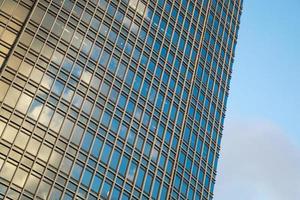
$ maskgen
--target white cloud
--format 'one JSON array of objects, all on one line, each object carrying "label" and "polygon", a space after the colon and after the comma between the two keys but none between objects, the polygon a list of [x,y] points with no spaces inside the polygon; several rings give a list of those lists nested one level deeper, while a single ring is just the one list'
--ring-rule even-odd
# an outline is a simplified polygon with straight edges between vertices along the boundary
[{"label": "white cloud", "polygon": [[299,200],[300,192],[300,147],[282,130],[273,123],[264,121],[253,121],[227,120],[225,127],[221,150],[221,157],[219,161],[218,173],[215,190],[215,200]]}]

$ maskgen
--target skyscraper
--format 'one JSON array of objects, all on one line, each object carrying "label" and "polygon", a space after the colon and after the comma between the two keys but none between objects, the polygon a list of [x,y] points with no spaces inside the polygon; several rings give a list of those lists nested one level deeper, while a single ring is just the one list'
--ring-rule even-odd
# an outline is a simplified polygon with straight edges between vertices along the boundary
[{"label": "skyscraper", "polygon": [[212,199],[225,110],[241,11],[242,0],[201,0],[195,1],[139,0],[0,0],[0,183],[0,199],[204,199]]}]

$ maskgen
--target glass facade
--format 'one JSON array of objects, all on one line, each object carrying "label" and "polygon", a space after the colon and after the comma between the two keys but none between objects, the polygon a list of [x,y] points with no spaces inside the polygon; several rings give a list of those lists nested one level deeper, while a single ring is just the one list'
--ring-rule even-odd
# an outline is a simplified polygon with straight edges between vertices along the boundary
[{"label": "glass facade", "polygon": [[88,0],[0,0],[0,167],[0,199],[204,199],[212,199],[225,110],[241,12],[242,0],[200,0],[196,1],[182,0]]}]

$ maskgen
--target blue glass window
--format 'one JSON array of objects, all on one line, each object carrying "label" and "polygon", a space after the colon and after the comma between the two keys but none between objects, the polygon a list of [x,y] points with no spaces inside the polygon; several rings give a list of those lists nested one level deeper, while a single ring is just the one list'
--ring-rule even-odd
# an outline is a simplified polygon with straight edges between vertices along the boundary
[{"label": "blue glass window", "polygon": [[160,93],[158,93],[158,98],[156,104],[156,106],[158,109],[162,109],[161,108],[163,104],[163,98],[164,98],[162,94]]},{"label": "blue glass window", "polygon": [[167,197],[167,192],[168,190],[166,186],[164,184],[161,192],[160,199],[166,199]]},{"label": "blue glass window", "polygon": [[147,142],[146,142],[144,150],[144,154],[148,157],[150,156],[151,148],[151,144],[150,144]]},{"label": "blue glass window", "polygon": [[83,174],[82,183],[84,186],[89,187],[91,181],[92,175],[92,174],[89,170],[85,170],[85,172]]},{"label": "blue glass window", "polygon": [[127,179],[132,182],[133,181],[137,170],[136,171],[137,167],[137,166],[136,162],[132,161],[128,170]]},{"label": "blue glass window", "polygon": [[156,88],[152,87],[151,88],[151,89],[149,97],[149,101],[152,103],[154,103],[157,92]]},{"label": "blue glass window", "polygon": [[108,127],[111,119],[111,116],[108,112],[104,112],[102,119],[102,124],[107,127]]},{"label": "blue glass window", "polygon": [[132,86],[131,85],[133,81],[134,75],[134,73],[130,68],[127,73],[127,75],[125,81],[128,86]]},{"label": "blue glass window", "polygon": [[158,55],[159,53],[161,45],[161,42],[159,40],[155,40],[154,45],[153,51],[154,50]]},{"label": "blue glass window", "polygon": [[199,172],[198,181],[201,183],[203,183],[204,177],[204,170],[203,172],[202,167]]},{"label": "blue glass window", "polygon": [[167,97],[164,103],[164,108],[163,112],[168,116],[169,111],[170,107],[170,102],[168,98]]},{"label": "blue glass window", "polygon": [[103,185],[103,187],[101,193],[101,197],[104,197],[102,198],[107,199],[108,198],[110,193],[111,187],[110,182],[109,184],[106,180]]},{"label": "blue glass window", "polygon": [[166,35],[169,40],[171,40],[171,37],[173,33],[174,27],[170,24],[168,24],[168,26],[167,30]]},{"label": "blue glass window", "polygon": [[113,73],[115,73],[116,69],[118,65],[118,60],[114,57],[112,57],[112,58],[109,65],[108,70]]},{"label": "blue glass window", "polygon": [[95,157],[96,158],[98,158],[100,153],[101,147],[102,149],[102,144],[103,144],[102,140],[98,138],[96,138],[92,149],[91,155]]},{"label": "blue glass window", "polygon": [[126,111],[130,114],[132,115],[134,110],[135,104],[130,100],[128,103]]},{"label": "blue glass window", "polygon": [[116,133],[117,133],[119,128],[120,124],[119,120],[115,118],[114,117],[112,121],[111,130]]},{"label": "blue glass window", "polygon": [[179,155],[179,162],[183,167],[184,165],[186,156],[184,152],[181,151]]},{"label": "blue glass window", "polygon": [[110,162],[110,167],[115,170],[117,169],[120,158],[120,154],[119,151],[115,150],[114,150],[112,155],[111,164]]},{"label": "blue glass window", "polygon": [[53,90],[52,90],[56,95],[61,96],[64,86],[61,82],[56,80],[53,87]]},{"label": "blue glass window", "polygon": [[174,105],[172,107],[170,119],[173,121],[175,120],[177,112],[177,107],[178,106]]},{"label": "blue glass window", "polygon": [[138,140],[136,144],[136,147],[139,152],[143,151],[142,150],[143,145],[144,141],[141,137],[138,137]]},{"label": "blue glass window", "polygon": [[187,190],[187,183],[184,181],[182,181],[181,189],[181,193],[185,196],[186,196]]},{"label": "blue glass window", "polygon": [[146,180],[144,188],[144,191],[149,194],[151,187],[153,179],[153,176],[150,174],[148,174]]},{"label": "blue glass window", "polygon": [[171,134],[169,130],[167,130],[165,136],[165,142],[168,144],[170,144],[171,140]]},{"label": "blue glass window", "polygon": [[111,198],[114,199],[119,199],[120,194],[120,190],[116,188],[114,188],[112,194]]},{"label": "blue glass window", "polygon": [[140,189],[142,186],[145,174],[145,170],[143,168],[139,168],[138,176],[136,180],[136,184]]},{"label": "blue glass window", "polygon": [[208,162],[210,166],[212,166],[214,159],[214,152],[211,150],[210,149]]},{"label": "blue glass window", "polygon": [[128,53],[126,54],[131,55],[131,53],[133,49],[133,46],[129,41],[125,43],[125,53]]},{"label": "blue glass window", "polygon": [[195,149],[196,144],[196,140],[197,138],[195,134],[193,132],[192,134],[190,143],[190,147],[191,145],[192,149]]},{"label": "blue glass window", "polygon": [[122,124],[119,134],[119,136],[125,140],[127,134],[128,128],[126,125]]},{"label": "blue glass window", "polygon": [[93,139],[93,135],[90,133],[88,132],[84,134],[84,139],[82,143],[82,149],[86,151],[87,152],[88,152],[91,146],[92,141]]},{"label": "blue glass window", "polygon": [[164,169],[166,161],[166,158],[162,153],[160,157],[159,166],[163,169]]},{"label": "blue glass window", "polygon": [[186,143],[189,144],[189,141],[191,130],[187,125],[184,132],[184,137],[183,138]]},{"label": "blue glass window", "polygon": [[107,164],[110,157],[110,155],[112,148],[110,145],[106,144],[105,143],[103,150],[101,158],[101,161],[106,164]]},{"label": "blue glass window", "polygon": [[107,66],[110,55],[110,54],[105,51],[103,51],[102,55],[101,55],[99,63],[103,66],[106,67]]},{"label": "blue glass window", "polygon": [[205,184],[204,185],[206,189],[208,189],[210,184],[210,178],[211,177],[207,176],[205,178]]},{"label": "blue glass window", "polygon": [[138,75],[137,75],[134,82],[134,88],[133,86],[134,90],[138,92],[142,84],[142,78]]},{"label": "blue glass window", "polygon": [[122,108],[124,109],[126,104],[127,98],[122,94],[121,93],[118,105]]},{"label": "blue glass window", "polygon": [[96,45],[94,45],[93,49],[92,47],[91,58],[95,61],[97,61],[100,55],[101,49],[101,48]]},{"label": "blue glass window", "polygon": [[173,37],[172,42],[176,47],[179,39],[179,34],[177,30],[175,30]]},{"label": "blue glass window", "polygon": [[199,168],[197,164],[194,164],[193,167],[192,173],[195,178],[197,178],[198,170]]},{"label": "blue glass window", "polygon": [[128,144],[132,145],[133,146],[135,141],[136,133],[135,134],[133,130],[130,130],[128,136],[127,140]]},{"label": "blue glass window", "polygon": [[68,58],[65,58],[64,62],[62,66],[63,68],[64,69],[68,72],[70,72],[72,68],[73,64],[73,61]]},{"label": "blue glass window", "polygon": [[201,138],[198,138],[197,143],[197,151],[200,155],[202,148],[202,146],[203,142]]},{"label": "blue glass window", "polygon": [[129,159],[125,156],[123,156],[120,167],[119,168],[119,172],[124,178],[125,176],[125,174],[127,170],[128,160]]},{"label": "blue glass window", "polygon": [[176,174],[175,178],[174,185],[177,190],[179,189],[181,181],[180,177]]},{"label": "blue glass window", "polygon": [[177,18],[178,10],[176,7],[173,7],[172,14],[172,16],[175,20]]},{"label": "blue glass window", "polygon": [[141,94],[142,96],[146,98],[149,90],[149,83],[145,80],[144,80],[142,89]]},{"label": "blue glass window", "polygon": [[101,178],[98,176],[94,176],[93,182],[91,186],[91,190],[97,193],[99,192],[100,187],[102,183],[102,178]]},{"label": "blue glass window", "polygon": [[156,11],[153,18],[153,22],[155,26],[158,26],[160,20],[160,16],[159,15]]},{"label": "blue glass window", "polygon": [[158,199],[158,195],[160,187],[161,184],[159,180],[155,179],[154,186],[153,184],[152,198],[157,199]]},{"label": "blue glass window", "polygon": [[204,145],[204,149],[203,147],[202,157],[206,160],[207,159],[208,151],[208,146],[205,142]]}]

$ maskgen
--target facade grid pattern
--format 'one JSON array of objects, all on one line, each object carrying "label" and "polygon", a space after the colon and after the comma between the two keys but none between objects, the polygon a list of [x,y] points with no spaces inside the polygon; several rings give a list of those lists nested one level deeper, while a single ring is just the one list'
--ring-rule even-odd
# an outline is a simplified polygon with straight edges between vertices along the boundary
[{"label": "facade grid pattern", "polygon": [[0,0],[0,182],[0,199],[201,199],[212,200],[230,80],[242,6],[242,0],[216,0],[182,1],[159,0],[155,1],[137,0]]}]

